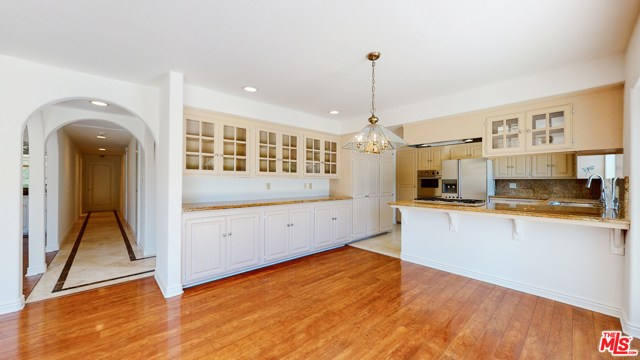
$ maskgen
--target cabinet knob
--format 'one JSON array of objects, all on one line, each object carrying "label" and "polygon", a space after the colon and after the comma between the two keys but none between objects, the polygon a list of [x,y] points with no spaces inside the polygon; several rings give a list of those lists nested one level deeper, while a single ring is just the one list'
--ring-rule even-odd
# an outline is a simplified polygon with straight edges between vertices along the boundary
[{"label": "cabinet knob", "polygon": [[227,235],[228,234],[224,233],[223,232],[222,237],[226,237]]},{"label": "cabinet knob", "polygon": [[521,130],[519,130],[518,133],[521,134],[524,132]]},{"label": "cabinet knob", "polygon": [[287,227],[290,227],[291,225],[292,224],[287,224]]},{"label": "cabinet knob", "polygon": [[228,236],[231,236],[233,234],[230,232],[229,231]]},{"label": "cabinet knob", "polygon": [[527,129],[527,133],[531,133],[531,129]]},{"label": "cabinet knob", "polygon": [[291,225],[292,228],[294,225],[293,223],[289,225]]}]

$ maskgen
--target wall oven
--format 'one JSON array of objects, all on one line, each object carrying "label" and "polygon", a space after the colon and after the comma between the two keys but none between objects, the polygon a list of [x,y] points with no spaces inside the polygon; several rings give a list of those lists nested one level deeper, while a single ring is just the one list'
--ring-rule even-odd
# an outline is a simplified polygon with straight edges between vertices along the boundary
[{"label": "wall oven", "polygon": [[418,197],[439,197],[442,195],[442,191],[441,174],[439,170],[428,170],[424,171],[418,171],[417,176],[417,193]]}]

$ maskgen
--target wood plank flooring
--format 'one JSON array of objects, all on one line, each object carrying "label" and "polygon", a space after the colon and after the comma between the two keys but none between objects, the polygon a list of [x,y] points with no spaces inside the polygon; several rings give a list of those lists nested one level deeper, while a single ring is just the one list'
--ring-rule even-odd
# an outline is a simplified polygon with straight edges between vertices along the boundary
[{"label": "wood plank flooring", "polygon": [[[24,235],[23,238],[23,293],[25,297],[28,297],[42,276],[42,274],[28,277],[24,276],[27,272],[28,266],[28,257],[29,251],[28,240],[28,236]],[[45,254],[45,259],[47,266],[52,262],[58,251],[50,252]]]},{"label": "wood plank flooring", "polygon": [[[601,330],[620,330],[620,322],[615,318],[389,257],[349,246],[187,289],[181,297],[164,299],[152,277],[30,304],[21,312],[0,316],[0,359],[33,358],[135,359],[196,358],[219,359],[385,359],[603,359],[611,357],[597,351]],[[640,349],[640,344],[635,338],[631,348]]]}]

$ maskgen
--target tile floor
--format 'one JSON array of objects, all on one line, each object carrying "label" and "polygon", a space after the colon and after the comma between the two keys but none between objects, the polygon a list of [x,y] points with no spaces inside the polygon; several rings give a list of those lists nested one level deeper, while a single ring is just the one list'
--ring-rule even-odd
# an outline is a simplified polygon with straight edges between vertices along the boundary
[{"label": "tile floor", "polygon": [[[155,267],[155,257],[144,258],[141,250],[135,242],[135,236],[128,225],[121,216],[113,211],[91,212],[86,222],[87,214],[83,215],[74,225],[62,244],[58,253],[27,299],[28,303],[83,291],[150,276],[153,276]],[[122,232],[123,230],[129,240],[128,247]],[[83,234],[78,242],[79,233]]]},{"label": "tile floor", "polygon": [[387,234],[377,236],[348,244],[351,246],[361,249],[397,258],[400,258],[401,248],[401,226],[396,224],[391,231]]}]

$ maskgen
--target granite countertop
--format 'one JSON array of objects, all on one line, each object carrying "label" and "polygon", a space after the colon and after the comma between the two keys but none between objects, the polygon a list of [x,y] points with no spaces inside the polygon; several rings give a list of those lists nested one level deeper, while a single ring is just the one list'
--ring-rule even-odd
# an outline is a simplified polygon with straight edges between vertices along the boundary
[{"label": "granite countertop", "polygon": [[[621,206],[617,213],[610,211],[603,216],[602,209],[598,207],[594,208],[552,205],[548,205],[549,202],[561,200],[559,199],[551,199],[535,204],[517,204],[489,203],[485,205],[476,207],[451,205],[431,204],[409,201],[399,201],[388,203],[393,206],[398,206],[417,207],[438,209],[499,214],[546,218],[595,222],[623,225],[623,228],[627,229],[630,223],[626,209]],[[561,202],[597,202],[597,200],[562,199]]]},{"label": "granite countertop", "polygon": [[187,203],[183,204],[183,211],[186,212],[195,211],[216,210],[240,208],[267,206],[282,205],[302,203],[317,202],[328,201],[347,200],[354,199],[349,196],[318,196],[316,197],[284,198],[276,199],[247,200],[239,201],[210,202],[204,203]]},{"label": "granite countertop", "polygon": [[540,198],[534,197],[514,196],[510,196],[494,195],[490,195],[489,198],[497,198],[514,199],[533,200],[541,200],[539,201],[547,200],[550,198],[548,197],[544,197]]}]

